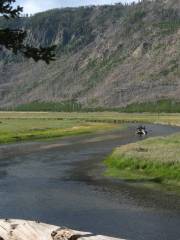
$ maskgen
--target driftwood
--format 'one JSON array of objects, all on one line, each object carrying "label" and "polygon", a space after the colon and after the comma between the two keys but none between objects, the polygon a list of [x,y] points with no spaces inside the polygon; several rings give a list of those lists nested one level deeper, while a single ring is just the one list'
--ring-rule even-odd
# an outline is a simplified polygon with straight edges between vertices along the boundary
[{"label": "driftwood", "polygon": [[62,227],[55,226],[42,223],[36,221],[36,222],[31,221],[19,220],[6,219],[4,220],[0,220],[0,240],[117,240],[119,239],[100,235],[94,235],[90,233],[86,232],[82,232],[69,229]]}]

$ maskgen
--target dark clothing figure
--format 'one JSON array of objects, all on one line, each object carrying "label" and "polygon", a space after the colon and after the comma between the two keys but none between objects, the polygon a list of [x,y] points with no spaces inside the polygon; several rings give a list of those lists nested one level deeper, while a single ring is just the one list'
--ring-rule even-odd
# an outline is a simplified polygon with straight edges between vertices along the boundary
[{"label": "dark clothing figure", "polygon": [[139,126],[137,129],[136,134],[141,136],[142,135],[147,135],[147,131],[145,126]]}]

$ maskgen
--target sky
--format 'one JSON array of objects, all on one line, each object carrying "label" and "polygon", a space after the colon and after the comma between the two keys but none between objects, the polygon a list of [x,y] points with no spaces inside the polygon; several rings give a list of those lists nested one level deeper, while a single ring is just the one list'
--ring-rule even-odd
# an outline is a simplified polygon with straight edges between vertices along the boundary
[{"label": "sky", "polygon": [[74,7],[88,5],[97,5],[110,4],[114,4],[119,2],[124,3],[131,2],[135,2],[138,0],[17,0],[16,3],[18,5],[23,6],[24,10],[24,13],[29,13],[33,14],[37,12],[41,12],[50,9],[55,8],[70,7]]}]

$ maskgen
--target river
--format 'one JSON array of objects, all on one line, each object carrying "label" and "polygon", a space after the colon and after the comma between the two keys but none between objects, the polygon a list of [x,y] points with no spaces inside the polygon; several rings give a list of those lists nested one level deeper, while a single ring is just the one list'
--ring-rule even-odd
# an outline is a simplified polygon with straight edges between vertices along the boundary
[{"label": "river", "polygon": [[[102,160],[117,146],[142,139],[134,134],[136,128],[136,124],[129,124],[128,129],[110,131],[105,133],[92,134],[42,142],[30,142],[5,145],[0,145],[0,218],[16,218],[32,220],[39,220],[51,224],[62,226],[66,226],[74,229],[133,240],[180,240],[180,200],[177,193],[163,191],[160,186],[148,188],[141,183],[137,182],[127,182],[106,178],[102,176]],[[179,131],[179,128],[167,126],[155,125],[147,125],[149,132],[149,136],[158,136],[167,135]]]}]

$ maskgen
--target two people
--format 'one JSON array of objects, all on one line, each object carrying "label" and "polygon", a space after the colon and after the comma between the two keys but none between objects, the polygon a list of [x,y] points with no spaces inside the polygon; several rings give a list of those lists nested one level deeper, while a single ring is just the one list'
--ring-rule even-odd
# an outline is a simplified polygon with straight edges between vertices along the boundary
[{"label": "two people", "polygon": [[139,126],[136,131],[136,134],[141,136],[142,135],[147,135],[147,131],[145,126]]}]

